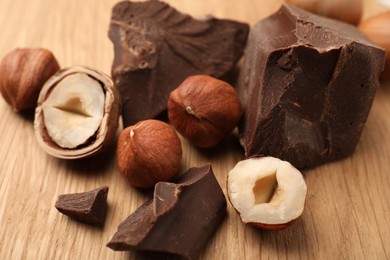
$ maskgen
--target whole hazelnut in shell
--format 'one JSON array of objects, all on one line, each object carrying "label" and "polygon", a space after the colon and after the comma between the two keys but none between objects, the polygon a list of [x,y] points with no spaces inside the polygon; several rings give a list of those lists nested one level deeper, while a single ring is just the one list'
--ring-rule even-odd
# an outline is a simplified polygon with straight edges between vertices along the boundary
[{"label": "whole hazelnut in shell", "polygon": [[152,187],[159,181],[167,181],[174,177],[179,170],[181,165],[182,152],[181,141],[174,129],[169,125],[163,122],[156,120],[144,120],[126,128],[122,131],[119,137],[117,147],[117,156],[119,171],[130,184],[137,187],[145,188]]},{"label": "whole hazelnut in shell", "polygon": [[168,102],[168,116],[170,121],[175,128],[194,145],[203,148],[209,148],[216,145],[237,126],[242,114],[242,110],[239,99],[235,90],[231,85],[221,80],[205,75],[196,75],[189,77],[177,88],[171,92]]},{"label": "whole hazelnut in shell", "polygon": [[40,91],[47,80],[60,69],[60,68],[53,54],[48,50],[40,48],[17,48],[6,55],[2,60],[0,64],[0,92],[7,103],[16,111],[20,111],[35,108]]}]

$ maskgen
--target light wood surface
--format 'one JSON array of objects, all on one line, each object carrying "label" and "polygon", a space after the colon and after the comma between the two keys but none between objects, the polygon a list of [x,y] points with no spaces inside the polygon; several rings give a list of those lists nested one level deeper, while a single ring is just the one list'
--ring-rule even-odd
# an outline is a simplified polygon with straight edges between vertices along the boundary
[{"label": "light wood surface", "polygon": [[[112,251],[106,245],[116,230],[118,224],[150,197],[150,193],[133,188],[124,182],[117,169],[114,146],[106,152],[94,158],[77,161],[65,161],[48,156],[36,143],[33,128],[33,113],[15,114],[0,97],[0,259],[156,259],[154,255]],[[382,81],[360,141],[353,156],[344,160],[319,167],[304,173],[308,188],[306,208],[302,217],[289,229],[282,231],[262,231],[242,224],[229,203],[227,216],[215,235],[202,252],[199,259],[386,259],[390,257],[390,83]],[[107,36],[110,15],[114,0],[97,1],[87,0],[34,0],[30,1],[14,0],[0,0],[0,57],[17,47],[44,47],[53,51],[62,67],[74,65],[87,65],[103,71],[109,74],[113,55],[113,47]],[[250,0],[209,0],[205,1],[177,0],[168,2],[180,10],[195,16],[210,14],[220,18],[229,18],[254,23],[277,9],[282,1]],[[103,185],[110,186],[108,198],[109,210],[104,228],[96,228],[76,222],[61,214],[53,207],[59,194],[87,191]],[[226,192],[225,180],[228,172],[243,156],[235,138],[231,138],[217,148],[207,152],[195,149],[183,140],[184,155],[182,163],[182,170],[210,162],[222,188]],[[372,1],[366,1],[364,18],[382,9]]]}]

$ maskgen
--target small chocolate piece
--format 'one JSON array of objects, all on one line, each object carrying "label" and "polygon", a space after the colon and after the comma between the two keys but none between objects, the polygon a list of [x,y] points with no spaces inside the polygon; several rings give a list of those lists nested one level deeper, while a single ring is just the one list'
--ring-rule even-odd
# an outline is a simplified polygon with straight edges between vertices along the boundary
[{"label": "small chocolate piece", "polygon": [[210,165],[207,165],[202,167],[189,169],[183,176],[178,179],[176,183],[160,182],[156,184],[153,199],[148,201],[139,208],[118,226],[118,230],[107,245],[114,250],[142,250],[163,252],[177,255],[189,259],[195,257],[208,240],[216,230],[226,213],[226,199],[214,175]]},{"label": "small chocolate piece", "polygon": [[378,87],[378,76],[384,65],[384,52],[373,44],[353,26],[334,20],[315,15],[292,6],[285,4],[274,14],[256,24],[251,31],[248,41],[248,47],[239,79],[238,92],[244,108],[244,118],[239,128],[241,140],[247,157],[269,155],[288,161],[298,168],[309,168],[351,155],[358,141]]},{"label": "small chocolate piece", "polygon": [[132,125],[141,120],[150,119],[162,116],[166,110],[169,93],[174,89],[188,76],[198,74],[205,74],[220,78],[233,69],[236,63],[242,55],[249,30],[249,25],[229,20],[223,20],[210,17],[202,20],[197,20],[188,15],[182,14],[164,2],[156,1],[136,2],[124,1],[116,4],[113,8],[109,32],[109,37],[113,43],[115,55],[112,67],[112,76],[121,93],[123,104],[122,114],[124,126]]},{"label": "small chocolate piece", "polygon": [[61,195],[58,198],[55,205],[58,211],[78,221],[98,226],[102,226],[104,225],[107,208],[107,203],[108,187],[104,186],[87,192]]}]

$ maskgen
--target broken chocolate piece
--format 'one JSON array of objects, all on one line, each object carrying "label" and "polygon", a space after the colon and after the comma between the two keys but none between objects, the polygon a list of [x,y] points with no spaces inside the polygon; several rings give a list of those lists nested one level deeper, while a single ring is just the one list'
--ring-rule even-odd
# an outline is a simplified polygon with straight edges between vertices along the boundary
[{"label": "broken chocolate piece", "polygon": [[116,4],[113,8],[109,32],[109,37],[114,45],[114,59],[112,67],[112,76],[121,93],[123,105],[122,113],[124,126],[132,125],[141,120],[155,118],[163,115],[167,107],[168,96],[184,79],[191,75],[200,74],[205,74],[220,78],[233,69],[236,63],[242,55],[249,30],[249,25],[229,20],[223,20],[210,17],[203,20],[197,20],[188,15],[183,14],[171,7],[166,3],[158,1],[135,2],[124,1]]},{"label": "broken chocolate piece", "polygon": [[107,245],[114,250],[132,250],[155,251],[174,254],[188,259],[196,256],[212,235],[216,230],[226,213],[226,199],[214,175],[210,165],[207,165],[202,167],[190,169],[174,183],[164,182],[160,182],[156,184],[153,199],[148,201],[140,207],[118,226],[118,230]]},{"label": "broken chocolate piece", "polygon": [[66,215],[76,220],[93,225],[99,226],[103,226],[104,224],[107,208],[107,204],[108,186],[103,186],[105,187],[98,188],[91,191],[80,193],[68,194],[60,195],[57,200],[55,206],[57,210]]},{"label": "broken chocolate piece", "polygon": [[315,15],[292,6],[285,4],[274,14],[256,24],[250,33],[247,49],[239,79],[238,92],[244,108],[244,118],[239,128],[241,141],[247,157],[269,155],[288,161],[298,168],[308,168],[346,157],[353,153],[365,123],[379,83],[378,76],[384,65],[384,52],[373,44],[353,26],[334,20]]}]

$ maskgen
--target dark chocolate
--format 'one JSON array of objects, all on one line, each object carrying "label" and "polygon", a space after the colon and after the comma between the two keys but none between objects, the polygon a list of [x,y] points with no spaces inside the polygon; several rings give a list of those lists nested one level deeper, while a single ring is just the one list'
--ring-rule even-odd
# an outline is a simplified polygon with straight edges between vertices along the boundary
[{"label": "dark chocolate", "polygon": [[188,259],[195,257],[213,234],[221,222],[226,212],[226,199],[214,175],[210,165],[207,165],[202,167],[190,169],[174,183],[164,182],[160,182],[156,184],[153,199],[148,201],[140,207],[118,226],[118,229],[111,241],[106,245],[114,250],[131,250],[154,251],[173,254]]},{"label": "dark chocolate", "polygon": [[61,195],[58,198],[55,205],[58,211],[78,221],[86,223],[97,226],[103,226],[105,221],[106,214],[107,208],[107,203],[108,187],[104,186],[87,192]]},{"label": "dark chocolate", "polygon": [[109,32],[109,37],[114,45],[114,59],[112,67],[112,76],[121,93],[123,104],[122,114],[124,126],[132,125],[141,120],[159,117],[166,111],[169,94],[174,89],[188,76],[198,74],[205,74],[220,78],[233,69],[238,60],[242,56],[249,30],[248,24],[227,20],[223,20],[210,17],[202,20],[197,20],[188,15],[183,14],[171,7],[167,3],[156,1],[136,2],[125,1],[117,3],[113,8]]},{"label": "dark chocolate", "polygon": [[241,101],[244,106],[244,117],[239,127],[241,143],[245,149],[246,157],[261,156],[274,156],[288,161],[299,169],[310,168],[331,161],[341,159],[352,154],[360,136],[379,84],[378,77],[384,66],[384,51],[374,45],[352,25],[312,14],[285,3],[275,14],[255,24],[250,33],[247,49],[239,78],[238,91]]}]

